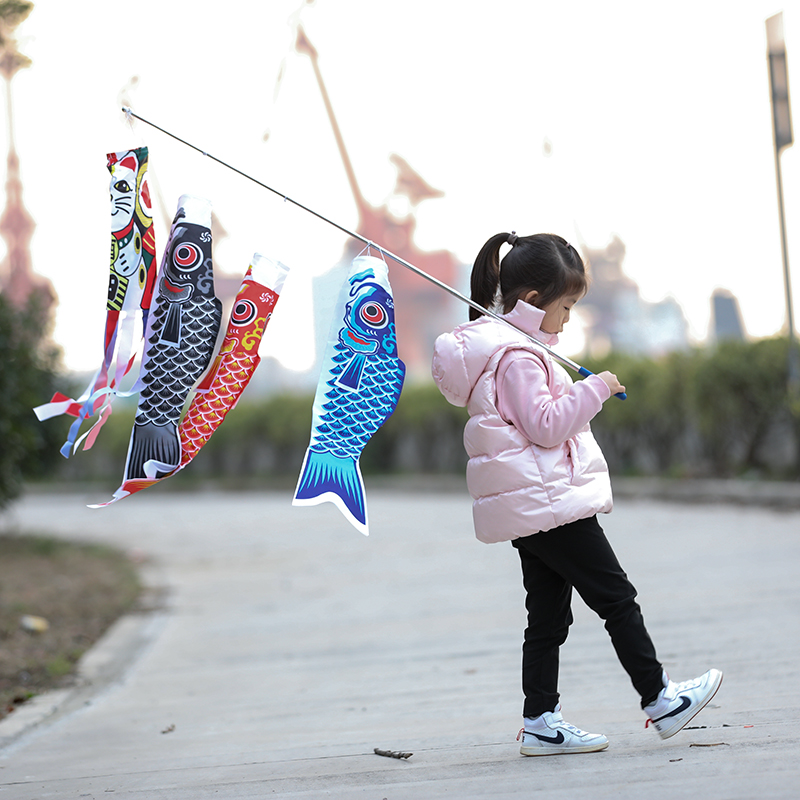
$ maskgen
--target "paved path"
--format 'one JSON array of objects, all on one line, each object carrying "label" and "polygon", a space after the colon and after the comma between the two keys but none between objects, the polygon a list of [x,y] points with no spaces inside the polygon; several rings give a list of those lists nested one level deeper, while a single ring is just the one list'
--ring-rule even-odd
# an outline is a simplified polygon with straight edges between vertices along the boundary
[{"label": "paved path", "polygon": [[[602,625],[577,599],[576,620],[562,656],[562,700],[568,721],[610,737],[606,753],[536,759],[520,757],[515,739],[520,720],[519,655],[525,611],[516,554],[509,545],[484,546],[473,539],[467,495],[370,493],[370,538],[350,529],[332,505],[292,509],[288,494],[168,493],[155,488],[102,511],[84,508],[98,496],[31,495],[0,517],[0,525],[117,545],[153,557],[145,578],[168,589],[160,610],[120,621],[83,662],[83,687],[37,700],[0,724],[0,799],[82,798],[191,800],[238,798],[523,798],[563,795],[585,798],[796,798],[800,789],[800,621],[800,513],[727,506],[683,506],[622,499],[603,523],[635,585],[660,656],[675,680],[688,679],[715,665],[726,672],[716,700],[693,722],[697,727],[663,743],[645,724],[633,690],[617,662]],[[376,756],[374,747],[414,753],[407,761]]]}]

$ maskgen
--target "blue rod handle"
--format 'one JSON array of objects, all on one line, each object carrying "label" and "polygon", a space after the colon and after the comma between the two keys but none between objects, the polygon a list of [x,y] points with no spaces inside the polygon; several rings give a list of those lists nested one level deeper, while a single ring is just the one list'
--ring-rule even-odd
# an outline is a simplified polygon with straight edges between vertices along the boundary
[{"label": "blue rod handle", "polygon": [[[584,367],[579,367],[578,371],[581,376],[586,377],[595,374],[590,371]],[[627,393],[621,392],[613,395],[621,400],[627,400]]]}]

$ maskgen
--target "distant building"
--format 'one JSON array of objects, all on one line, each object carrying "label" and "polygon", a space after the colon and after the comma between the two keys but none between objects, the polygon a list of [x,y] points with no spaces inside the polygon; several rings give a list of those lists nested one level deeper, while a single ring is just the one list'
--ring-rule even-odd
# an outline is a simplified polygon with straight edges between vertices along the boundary
[{"label": "distant building", "polygon": [[682,309],[674,298],[668,298],[656,303],[647,302],[641,297],[638,285],[624,273],[622,266],[625,254],[625,244],[616,235],[605,249],[582,248],[584,258],[588,261],[591,280],[589,290],[579,307],[581,316],[584,321],[588,354],[600,357],[611,350],[642,355],[655,355],[688,348],[688,326]]},{"label": "distant building", "polygon": [[[0,265],[0,292],[16,307],[23,308],[33,299],[37,302],[39,311],[47,318],[58,297],[50,281],[34,272],[31,258],[30,243],[36,224],[25,207],[22,196],[23,192],[19,159],[15,146],[11,91],[11,81],[18,70],[30,64],[29,60],[17,52],[15,43],[6,32],[4,44],[6,48],[0,61],[0,72],[5,80],[9,138],[9,146],[5,187],[6,193],[6,203],[0,219],[0,233],[6,244],[6,254]],[[27,15],[28,9],[23,11],[23,18]]]},{"label": "distant building", "polygon": [[30,243],[35,227],[35,223],[25,208],[22,198],[22,183],[19,172],[19,159],[12,143],[7,157],[6,204],[0,219],[0,233],[6,244],[6,254],[0,265],[0,291],[15,307],[24,308],[34,297],[41,312],[48,314],[52,306],[56,303],[57,297],[50,281],[33,271],[30,249]]},{"label": "distant building", "polygon": [[711,298],[712,308],[712,333],[714,341],[719,342],[727,340],[741,341],[746,337],[737,298],[727,290],[721,288],[714,291]]}]

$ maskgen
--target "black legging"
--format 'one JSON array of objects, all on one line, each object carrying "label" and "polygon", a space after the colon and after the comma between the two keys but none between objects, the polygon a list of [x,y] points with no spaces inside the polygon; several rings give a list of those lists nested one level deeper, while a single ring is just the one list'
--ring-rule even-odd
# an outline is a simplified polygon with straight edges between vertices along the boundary
[{"label": "black legging", "polygon": [[565,642],[572,621],[571,598],[573,586],[587,605],[603,619],[619,659],[642,698],[642,707],[654,701],[663,687],[662,670],[636,598],[637,592],[622,569],[597,519],[592,517],[514,540],[512,544],[519,552],[527,598],[528,623],[523,644],[522,682],[525,699],[523,716],[534,717],[555,709],[558,702],[559,647]]}]

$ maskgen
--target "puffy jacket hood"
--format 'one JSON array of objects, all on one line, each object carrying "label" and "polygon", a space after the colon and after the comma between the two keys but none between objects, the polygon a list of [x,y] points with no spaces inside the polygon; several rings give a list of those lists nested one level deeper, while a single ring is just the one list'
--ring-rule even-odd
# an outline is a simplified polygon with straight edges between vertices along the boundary
[{"label": "puffy jacket hood", "polygon": [[[531,346],[530,340],[520,332],[489,317],[484,316],[479,319],[462,325],[438,338],[435,345],[432,372],[435,382],[442,393],[451,404],[462,407],[467,406],[472,392],[492,357],[501,349],[518,344],[522,346]],[[511,324],[551,347],[557,344],[559,336],[541,331],[540,325],[545,315],[544,311],[520,300],[511,312],[502,316]],[[465,357],[468,348],[469,358]]]}]

